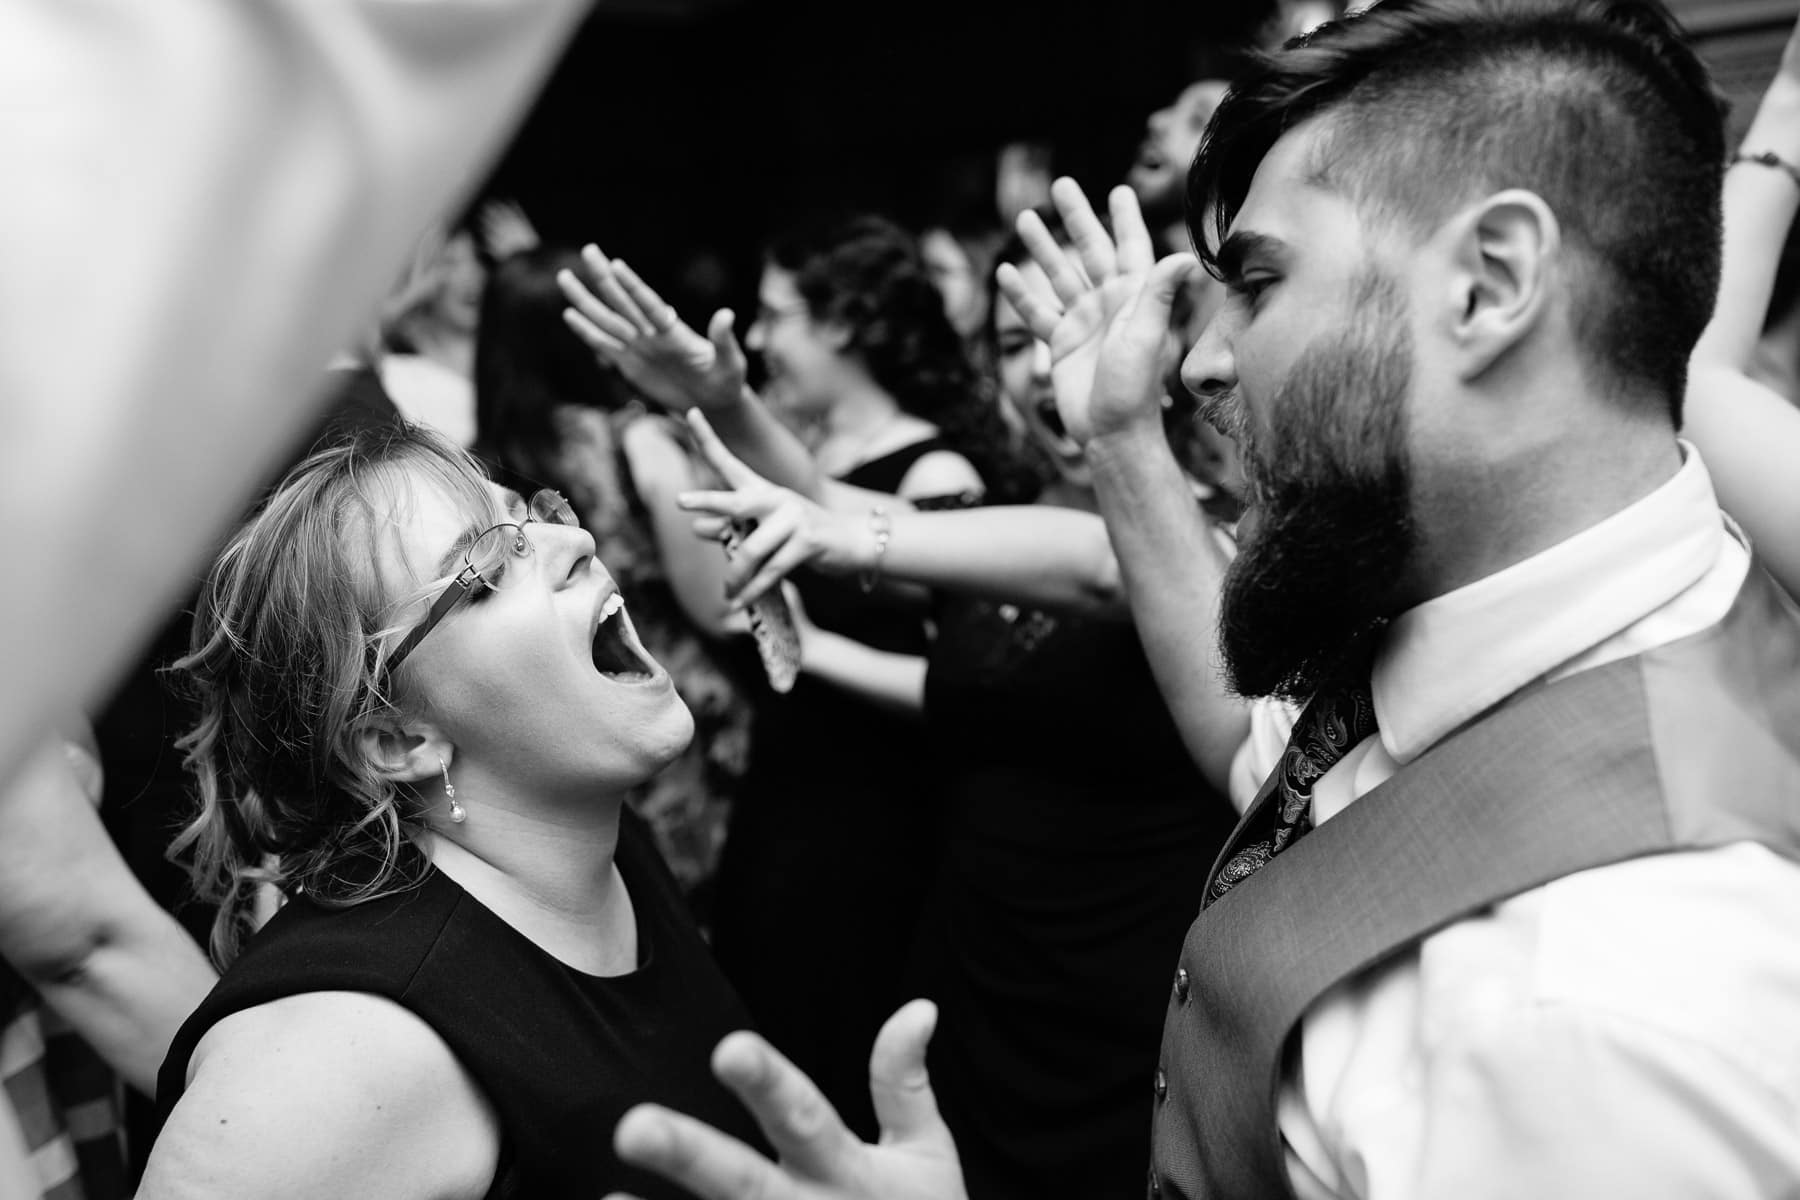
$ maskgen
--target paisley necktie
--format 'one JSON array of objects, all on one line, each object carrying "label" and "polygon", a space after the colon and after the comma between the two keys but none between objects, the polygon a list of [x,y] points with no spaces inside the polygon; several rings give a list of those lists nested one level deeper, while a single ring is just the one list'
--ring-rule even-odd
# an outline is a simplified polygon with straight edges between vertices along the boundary
[{"label": "paisley necktie", "polygon": [[1283,849],[1312,828],[1311,805],[1313,786],[1354,746],[1377,731],[1374,706],[1365,674],[1353,687],[1315,695],[1303,711],[1282,753],[1271,795],[1265,797],[1233,842],[1238,847],[1215,877],[1205,901],[1209,904],[1266,864]]}]

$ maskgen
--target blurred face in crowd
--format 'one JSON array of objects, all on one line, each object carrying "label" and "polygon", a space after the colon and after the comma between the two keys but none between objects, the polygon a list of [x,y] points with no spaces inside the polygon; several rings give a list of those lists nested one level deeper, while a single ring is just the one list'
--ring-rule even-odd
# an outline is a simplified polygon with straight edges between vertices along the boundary
[{"label": "blurred face in crowd", "polygon": [[[499,587],[477,586],[470,596],[430,631],[401,669],[410,702],[454,745],[461,768],[478,764],[486,775],[519,783],[521,794],[586,802],[597,792],[616,792],[643,782],[680,753],[692,737],[692,719],[662,668],[644,651],[607,570],[595,559],[593,538],[578,526],[525,520],[525,502],[514,492],[483,481],[490,503],[476,507],[467,489],[448,490],[429,477],[407,476],[397,481],[390,510],[376,517],[375,560],[387,594],[397,596],[442,585],[463,568],[462,551],[484,530],[504,522],[522,523],[492,564]],[[415,619],[423,619],[429,600],[418,600]]]},{"label": "blurred face in crowd", "polygon": [[434,316],[447,327],[462,332],[471,332],[477,327],[481,300],[486,280],[486,271],[481,261],[472,235],[460,231],[446,241],[434,265],[441,283],[433,308]]},{"label": "blurred face in crowd", "polygon": [[919,235],[919,250],[927,273],[944,298],[945,313],[953,327],[966,339],[980,330],[987,317],[987,296],[976,268],[964,247],[952,234],[941,228],[932,228]]},{"label": "blurred face in crowd", "polygon": [[852,359],[843,352],[847,332],[831,323],[815,321],[790,272],[770,263],[764,269],[758,290],[758,313],[746,336],[747,347],[761,355],[772,389],[779,393],[795,414],[803,418],[817,416],[830,408],[835,398],[842,394],[847,372],[857,369]]},{"label": "blurred face in crowd", "polygon": [[1187,172],[1198,149],[1208,122],[1227,88],[1225,82],[1206,79],[1188,86],[1167,106],[1151,114],[1136,159],[1125,178],[1148,217],[1173,219],[1182,212]]},{"label": "blurred face in crowd", "polygon": [[1242,694],[1303,698],[1329,683],[1355,635],[1400,610],[1414,553],[1409,397],[1415,366],[1408,265],[1390,239],[1372,234],[1350,200],[1305,182],[1307,143],[1318,131],[1303,125],[1283,137],[1264,159],[1221,250],[1231,294],[1183,364],[1183,382],[1203,400],[1203,411],[1241,447],[1246,482],[1239,554],[1227,576],[1221,616],[1221,643],[1232,684]]},{"label": "blurred face in crowd", "polygon": [[[1068,437],[1056,406],[1052,385],[1050,348],[1032,334],[1017,311],[1003,295],[996,295],[994,318],[995,356],[1002,399],[1011,407],[1027,436],[1048,456],[1064,479],[1084,487],[1091,485],[1091,475],[1080,446]],[[1027,288],[1050,299],[1055,299],[1047,276],[1035,262],[1015,264]]]}]

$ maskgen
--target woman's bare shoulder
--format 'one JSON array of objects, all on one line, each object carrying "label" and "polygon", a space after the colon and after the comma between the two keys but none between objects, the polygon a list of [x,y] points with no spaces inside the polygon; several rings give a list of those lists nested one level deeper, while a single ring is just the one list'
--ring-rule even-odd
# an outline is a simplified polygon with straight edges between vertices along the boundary
[{"label": "woman's bare shoulder", "polygon": [[483,1195],[492,1182],[499,1155],[500,1127],[483,1093],[441,1037],[425,1021],[393,1001],[361,992],[316,992],[288,997],[240,1011],[220,1021],[200,1040],[189,1067],[187,1087],[153,1149],[139,1200],[200,1200],[247,1195],[301,1198],[392,1196],[432,1200]]}]

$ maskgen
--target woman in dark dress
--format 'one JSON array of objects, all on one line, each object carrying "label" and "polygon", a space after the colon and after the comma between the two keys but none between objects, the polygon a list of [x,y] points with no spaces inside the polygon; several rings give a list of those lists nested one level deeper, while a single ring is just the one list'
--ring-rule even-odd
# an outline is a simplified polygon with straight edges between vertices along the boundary
[{"label": "woman in dark dress", "polygon": [[[197,693],[201,721],[184,741],[202,808],[177,844],[193,852],[197,882],[222,905],[212,944],[227,973],[178,1034],[158,1080],[162,1125],[140,1197],[591,1197],[622,1187],[646,1196],[675,1193],[615,1160],[607,1133],[627,1106],[647,1098],[684,1105],[751,1135],[749,1119],[710,1076],[710,1050],[745,1014],[683,913],[678,891],[623,797],[685,748],[693,725],[663,670],[644,653],[612,581],[566,504],[552,492],[526,499],[489,483],[473,460],[434,434],[406,427],[363,433],[302,463],[223,552],[200,599],[192,653],[179,665]],[[279,895],[287,901],[257,933],[248,930]]]},{"label": "woman in dark dress", "polygon": [[[867,1089],[868,1050],[881,1023],[904,999],[901,948],[910,944],[938,851],[933,767],[910,702],[880,704],[807,672],[786,697],[765,692],[757,701],[749,772],[728,834],[719,880],[715,949],[768,1038],[810,1072],[856,1130],[872,1137],[876,1127]],[[992,471],[998,426],[983,423],[975,375],[910,236],[885,220],[861,218],[780,238],[772,247],[759,286],[758,313],[746,336],[789,414],[821,430],[812,450],[818,469],[844,486],[914,500],[983,492],[982,466]],[[870,595],[853,581],[807,575],[795,580],[803,610],[815,625],[877,652],[916,657],[922,666],[911,676],[915,696],[928,643],[920,606],[884,593]]]}]

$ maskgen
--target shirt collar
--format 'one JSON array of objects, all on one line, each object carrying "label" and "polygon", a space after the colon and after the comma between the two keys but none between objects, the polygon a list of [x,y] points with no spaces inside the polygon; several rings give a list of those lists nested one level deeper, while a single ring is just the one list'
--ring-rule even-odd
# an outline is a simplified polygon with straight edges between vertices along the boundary
[{"label": "shirt collar", "polygon": [[1722,518],[1707,470],[1696,451],[1684,442],[1682,465],[1670,479],[1644,498],[1560,543],[1500,571],[1421,604],[1393,619],[1377,654],[1370,683],[1382,744],[1397,764],[1411,761],[1445,736],[1507,696],[1663,607],[1706,574],[1720,553]]}]

